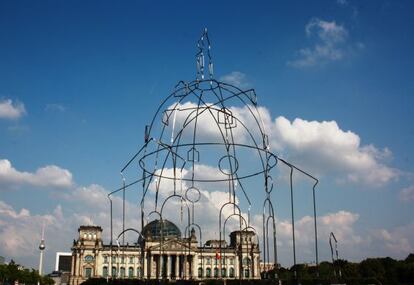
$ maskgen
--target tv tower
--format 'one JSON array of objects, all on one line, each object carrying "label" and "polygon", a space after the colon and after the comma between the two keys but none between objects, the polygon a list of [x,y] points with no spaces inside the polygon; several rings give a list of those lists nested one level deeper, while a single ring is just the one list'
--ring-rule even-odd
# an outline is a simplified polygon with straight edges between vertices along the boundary
[{"label": "tv tower", "polygon": [[43,255],[45,247],[44,233],[45,229],[45,224],[43,224],[42,229],[41,240],[39,246],[40,253],[39,270],[39,275],[42,276],[43,270]]}]

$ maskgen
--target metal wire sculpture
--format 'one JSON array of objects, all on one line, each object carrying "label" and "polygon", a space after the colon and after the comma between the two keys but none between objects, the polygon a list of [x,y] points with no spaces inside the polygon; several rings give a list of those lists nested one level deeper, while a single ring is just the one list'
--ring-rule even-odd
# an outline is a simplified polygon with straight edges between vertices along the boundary
[{"label": "metal wire sculpture", "polygon": [[[220,241],[225,237],[229,220],[237,221],[239,232],[256,231],[251,222],[251,195],[263,195],[262,214],[262,259],[265,264],[271,260],[277,273],[278,264],[276,220],[276,213],[272,198],[274,187],[274,169],[279,162],[290,168],[290,182],[292,225],[293,261],[296,266],[296,256],[294,222],[293,185],[292,175],[294,171],[302,174],[314,181],[313,192],[315,242],[315,257],[318,266],[318,252],[315,190],[318,180],[313,176],[274,154],[271,150],[269,140],[254,89],[243,90],[231,84],[219,81],[214,78],[210,39],[205,28],[197,44],[196,63],[196,80],[189,82],[179,81],[170,95],[161,103],[150,123],[145,127],[144,144],[121,170],[123,186],[108,195],[111,213],[111,250],[113,242],[112,194],[123,191],[123,203],[122,231],[116,240],[117,244],[127,231],[134,231],[139,235],[141,243],[145,242],[142,230],[151,216],[156,216],[162,222],[165,217],[165,206],[175,200],[179,203],[181,218],[185,215],[184,234],[187,239],[190,235],[190,228],[197,228],[201,249],[203,244],[203,230],[195,211],[207,189],[212,186],[227,190],[227,200],[220,205],[217,228]],[[137,184],[141,184],[140,214],[141,230],[125,228],[125,191]],[[125,184],[124,171],[137,163],[142,174],[140,178],[128,184]],[[263,181],[261,185],[256,185],[254,190],[248,182],[254,178]],[[215,175],[206,175],[206,169],[215,169]],[[148,209],[147,201],[152,196],[152,209]],[[219,251],[222,257],[223,249],[220,242]],[[219,274],[221,274],[222,262],[220,258]],[[242,204],[247,206],[243,213]],[[161,230],[161,243],[164,241]],[[160,255],[163,249],[160,245]],[[144,258],[145,252],[140,255]]]}]

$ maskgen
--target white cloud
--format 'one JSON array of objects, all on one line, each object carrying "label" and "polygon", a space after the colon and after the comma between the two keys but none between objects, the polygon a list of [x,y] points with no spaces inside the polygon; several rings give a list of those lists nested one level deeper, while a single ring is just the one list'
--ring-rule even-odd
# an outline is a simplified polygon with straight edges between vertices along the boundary
[{"label": "white cloud", "polygon": [[222,76],[220,77],[220,81],[222,81],[226,83],[228,83],[242,89],[248,88],[250,84],[249,85],[246,74],[243,73],[239,71],[234,71],[230,73]]},{"label": "white cloud", "polygon": [[20,102],[14,102],[10,99],[3,99],[5,100],[0,100],[0,119],[18,119],[21,117],[26,114],[26,112],[24,104]]},{"label": "white cloud", "polygon": [[47,104],[45,108],[46,111],[59,112],[65,112],[66,110],[65,106],[61,104],[53,103],[49,104]]},{"label": "white cloud", "polygon": [[70,171],[59,167],[55,165],[50,165],[39,168],[33,173],[27,172],[22,172],[17,170],[12,166],[10,161],[6,159],[0,159],[0,184],[11,187],[16,187],[22,185],[29,185],[39,187],[48,187],[67,188],[73,185],[72,175]]},{"label": "white cloud", "polygon": [[321,65],[329,62],[338,61],[344,58],[349,53],[350,47],[348,42],[349,34],[347,30],[343,25],[339,25],[334,21],[325,21],[318,18],[313,18],[305,27],[305,31],[308,38],[315,38],[314,46],[305,48],[299,50],[298,57],[294,60],[288,62],[288,65],[297,68],[303,68]]},{"label": "white cloud", "polygon": [[348,1],[346,0],[338,0],[336,1],[338,5],[343,6],[344,6],[348,5]]},{"label": "white cloud", "polygon": [[383,163],[384,159],[390,157],[391,153],[389,149],[380,150],[372,145],[361,145],[361,140],[359,136],[351,131],[345,131],[341,129],[335,121],[309,121],[297,118],[291,122],[283,116],[276,118],[271,127],[272,141],[279,151],[287,155],[289,160],[321,175],[331,173],[336,174],[338,181],[347,181],[374,186],[381,186],[398,177],[398,171],[390,167]]},{"label": "white cloud", "polygon": [[383,256],[391,256],[399,258],[404,258],[410,253],[414,252],[414,223],[412,222],[405,225],[390,229],[376,229],[370,231],[369,240],[369,244],[371,247],[371,252],[377,252],[377,256],[379,254]]},{"label": "white cloud", "polygon": [[399,199],[404,202],[414,202],[414,186],[410,186],[410,187],[405,188],[400,191],[399,195]]},{"label": "white cloud", "polygon": [[[299,118],[291,121],[282,116],[273,119],[268,109],[258,106],[257,111],[262,119],[256,121],[249,109],[255,110],[251,105],[243,107],[229,107],[234,117],[243,123],[244,127],[239,122],[236,127],[231,129],[231,138],[238,143],[252,145],[257,144],[262,147],[262,138],[257,126],[264,124],[265,131],[269,134],[270,146],[272,151],[305,170],[320,177],[332,175],[338,183],[351,182],[375,187],[382,186],[399,177],[399,171],[387,165],[392,156],[391,152],[388,148],[380,149],[371,144],[362,144],[360,136],[352,131],[341,129],[336,121],[309,121]],[[197,141],[208,142],[219,142],[224,140],[222,136],[226,131],[223,126],[216,123],[216,118],[209,112],[205,110],[198,118],[198,125],[197,136]],[[191,108],[197,108],[196,103],[186,102],[179,105],[176,117],[175,134],[181,129],[188,116],[196,116]],[[258,160],[251,160],[252,151],[246,159],[238,148],[239,175],[253,173],[259,169]],[[200,159],[206,164],[206,155],[212,161],[220,159],[222,149],[214,149],[214,152],[206,153],[200,148]],[[184,138],[192,140],[194,126],[190,124],[183,133]],[[209,171],[198,171],[204,175],[210,173]],[[217,163],[213,165],[213,169],[217,167]],[[186,158],[186,153],[181,154]],[[182,138],[181,143],[186,142]],[[192,110],[182,111],[189,108]]]}]

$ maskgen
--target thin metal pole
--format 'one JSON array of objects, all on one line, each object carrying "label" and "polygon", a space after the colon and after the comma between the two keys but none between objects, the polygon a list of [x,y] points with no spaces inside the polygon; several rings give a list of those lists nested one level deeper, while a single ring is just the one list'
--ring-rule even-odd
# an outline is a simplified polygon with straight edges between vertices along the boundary
[{"label": "thin metal pole", "polygon": [[297,278],[296,263],[296,254],[295,235],[295,229],[294,214],[294,210],[293,191],[293,168],[294,167],[290,166],[290,185],[291,203],[291,211],[292,229],[292,233],[293,251],[294,271],[294,276],[295,280]]},{"label": "thin metal pole", "polygon": [[113,279],[112,272],[112,265],[113,267],[112,260],[112,253],[113,235],[113,218],[112,205],[112,201],[109,195],[108,194],[108,198],[110,202],[110,267],[109,274]]},{"label": "thin metal pole", "polygon": [[316,181],[313,187],[313,201],[314,219],[314,228],[315,244],[315,248],[316,266],[316,274],[318,279],[320,275],[319,268],[319,262],[318,247],[318,243],[317,224],[316,207],[315,188],[318,183],[318,181]]}]

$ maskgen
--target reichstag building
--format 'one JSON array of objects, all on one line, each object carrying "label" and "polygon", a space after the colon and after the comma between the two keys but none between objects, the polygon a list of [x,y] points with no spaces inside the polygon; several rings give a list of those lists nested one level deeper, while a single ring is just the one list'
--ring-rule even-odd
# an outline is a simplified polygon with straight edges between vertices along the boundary
[{"label": "reichstag building", "polygon": [[151,279],[190,279],[194,280],[219,278],[224,279],[260,279],[260,254],[257,236],[253,231],[235,231],[230,233],[230,245],[224,240],[209,240],[202,247],[198,241],[194,229],[192,229],[189,238],[183,237],[178,227],[173,223],[167,220],[154,220],[146,225],[143,229],[141,239],[134,245],[117,245],[111,246],[102,243],[102,228],[98,226],[80,226],[78,239],[74,241],[72,249],[72,260],[70,284],[77,285],[89,278],[128,278]]}]

